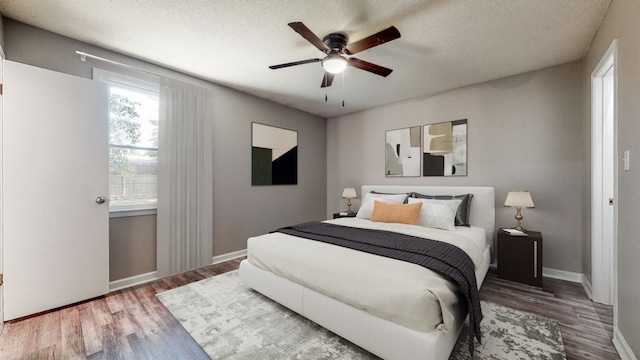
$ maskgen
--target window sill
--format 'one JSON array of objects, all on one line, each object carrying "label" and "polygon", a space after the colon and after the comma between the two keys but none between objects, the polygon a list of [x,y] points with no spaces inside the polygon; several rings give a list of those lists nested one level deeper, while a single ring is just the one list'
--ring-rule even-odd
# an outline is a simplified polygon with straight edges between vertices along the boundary
[{"label": "window sill", "polygon": [[113,209],[109,211],[109,218],[113,218],[130,217],[136,216],[157,215],[157,208],[144,208],[142,209]]}]

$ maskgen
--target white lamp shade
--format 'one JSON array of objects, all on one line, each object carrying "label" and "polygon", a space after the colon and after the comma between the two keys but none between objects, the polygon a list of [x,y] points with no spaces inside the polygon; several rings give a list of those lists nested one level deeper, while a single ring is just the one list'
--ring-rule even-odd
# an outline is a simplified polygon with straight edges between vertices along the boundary
[{"label": "white lamp shade", "polygon": [[333,74],[337,74],[342,73],[346,69],[347,65],[347,60],[343,57],[339,55],[335,54],[331,54],[322,60],[322,65],[324,69],[328,72]]},{"label": "white lamp shade", "polygon": [[530,195],[529,191],[509,191],[504,206],[510,207],[523,208],[533,208],[534,204]]},{"label": "white lamp shade", "polygon": [[342,195],[342,198],[351,199],[357,198],[357,196],[355,188],[351,188],[347,187],[349,188],[344,188]]}]

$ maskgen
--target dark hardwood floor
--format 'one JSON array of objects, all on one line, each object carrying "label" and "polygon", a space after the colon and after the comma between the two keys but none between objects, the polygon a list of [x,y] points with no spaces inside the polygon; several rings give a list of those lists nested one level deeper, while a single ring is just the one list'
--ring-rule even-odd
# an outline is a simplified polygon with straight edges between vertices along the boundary
[{"label": "dark hardwood floor", "polygon": [[[105,296],[31,317],[0,324],[0,359],[207,359],[209,358],[156,298],[154,294],[235,269],[239,266],[239,259],[173,276],[109,294]],[[499,279],[490,271],[481,290],[481,299],[538,314],[557,320],[560,325],[567,359],[620,359],[612,343],[612,308],[590,302],[580,284],[546,278],[541,289]]]},{"label": "dark hardwood floor", "polygon": [[581,284],[549,278],[543,278],[543,288],[534,287],[496,278],[495,272],[490,272],[484,282],[480,291],[481,299],[537,314],[556,320],[560,326],[567,360],[615,360],[620,358],[612,342],[613,334],[613,307],[592,302],[587,296]]}]

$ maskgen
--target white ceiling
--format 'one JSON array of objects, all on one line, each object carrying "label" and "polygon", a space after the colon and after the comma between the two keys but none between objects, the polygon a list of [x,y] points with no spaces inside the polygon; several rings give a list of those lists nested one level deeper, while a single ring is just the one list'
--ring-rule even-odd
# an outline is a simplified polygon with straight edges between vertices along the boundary
[{"label": "white ceiling", "polygon": [[[410,99],[424,97],[455,88],[576,60],[583,58],[612,0],[323,0],[319,1],[285,0],[0,0],[0,11],[4,16],[69,37],[174,69],[323,117],[330,117]],[[329,102],[325,102],[325,90],[320,88],[323,72],[320,63],[315,63],[275,70],[268,69],[269,65],[322,57],[322,53],[286,25],[300,20],[320,38],[331,32],[345,32],[353,42],[393,25],[401,32],[401,38],[357,54],[357,58],[393,69],[393,73],[385,78],[354,68],[348,68],[343,79],[338,75],[327,92]]]}]

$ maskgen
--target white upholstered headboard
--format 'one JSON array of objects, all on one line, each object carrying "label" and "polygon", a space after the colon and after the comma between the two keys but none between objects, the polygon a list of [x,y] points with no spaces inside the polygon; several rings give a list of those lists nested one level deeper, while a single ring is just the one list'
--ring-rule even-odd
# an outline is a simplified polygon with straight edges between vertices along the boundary
[{"label": "white upholstered headboard", "polygon": [[493,244],[493,240],[495,235],[495,190],[493,187],[453,186],[430,186],[372,185],[363,185],[361,189],[361,198],[368,192],[373,191],[388,193],[402,193],[415,192],[427,195],[460,195],[470,193],[474,195],[472,199],[469,219],[471,225],[481,227],[485,229],[487,238],[487,244]]}]

